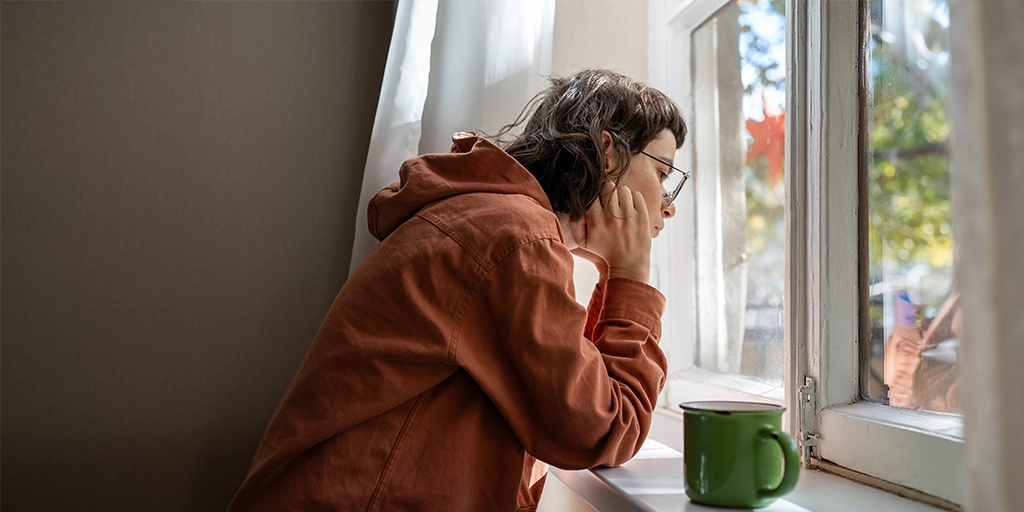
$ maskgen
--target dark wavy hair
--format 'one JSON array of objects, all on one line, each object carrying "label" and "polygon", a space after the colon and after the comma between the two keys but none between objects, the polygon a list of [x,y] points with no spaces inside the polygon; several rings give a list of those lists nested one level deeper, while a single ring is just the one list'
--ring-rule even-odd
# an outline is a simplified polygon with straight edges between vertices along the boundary
[{"label": "dark wavy hair", "polygon": [[[514,122],[504,127],[494,139],[536,178],[546,193],[554,211],[569,214],[573,219],[583,214],[597,198],[603,184],[610,178],[617,185],[628,165],[630,157],[637,154],[665,129],[669,129],[675,137],[677,149],[684,143],[687,128],[678,107],[663,93],[642,83],[606,69],[587,69],[565,78],[551,78],[549,87],[533,98]],[[606,157],[602,141],[603,130],[611,135],[618,166],[605,173]],[[529,116],[522,133],[508,141],[500,139],[522,123]]]}]

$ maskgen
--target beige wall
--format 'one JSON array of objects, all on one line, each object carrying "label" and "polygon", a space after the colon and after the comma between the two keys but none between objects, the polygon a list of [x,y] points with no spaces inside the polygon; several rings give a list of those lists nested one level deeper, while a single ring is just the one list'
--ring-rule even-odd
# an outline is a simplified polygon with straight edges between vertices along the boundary
[{"label": "beige wall", "polygon": [[[552,45],[552,76],[565,76],[589,67],[607,68],[642,81],[648,81],[647,0],[556,0],[556,7]],[[577,300],[585,305],[589,303],[590,294],[599,276],[594,266],[577,258],[574,286],[577,292]]]},{"label": "beige wall", "polygon": [[379,1],[202,3],[1,2],[0,7],[0,108],[2,276],[2,504],[4,512],[52,510],[223,510],[242,479],[271,413],[347,273],[361,176],[390,36],[393,3]]},{"label": "beige wall", "polygon": [[605,67],[642,81],[648,81],[647,0],[556,0],[556,9],[553,39],[552,74],[556,76],[564,76],[587,67]]}]

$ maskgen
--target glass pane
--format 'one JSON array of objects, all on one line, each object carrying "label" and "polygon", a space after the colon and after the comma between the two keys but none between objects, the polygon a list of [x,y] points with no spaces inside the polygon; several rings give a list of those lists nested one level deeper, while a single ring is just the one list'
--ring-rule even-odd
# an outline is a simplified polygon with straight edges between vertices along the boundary
[{"label": "glass pane", "polygon": [[693,32],[696,168],[693,177],[696,193],[698,347],[698,366],[715,371],[740,374],[780,382],[783,377],[784,343],[783,305],[785,260],[784,106],[785,102],[785,4],[783,0],[741,0],[727,4]]},{"label": "glass pane", "polygon": [[950,189],[949,126],[946,113],[949,69],[949,9],[946,0],[884,0],[870,2],[867,73],[868,105],[866,147],[868,167],[866,171],[869,288],[867,294],[870,328],[862,359],[861,386],[864,397],[907,408],[960,413],[958,366],[960,317],[959,296],[953,276],[954,242],[950,211]]}]

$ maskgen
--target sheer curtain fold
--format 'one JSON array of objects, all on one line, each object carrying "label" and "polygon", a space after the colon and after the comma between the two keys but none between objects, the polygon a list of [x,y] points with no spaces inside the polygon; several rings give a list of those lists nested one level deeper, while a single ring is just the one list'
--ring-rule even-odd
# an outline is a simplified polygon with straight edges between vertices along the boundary
[{"label": "sheer curtain fold", "polygon": [[398,180],[398,171],[403,161],[423,153],[449,151],[451,134],[460,131],[495,132],[515,118],[530,98],[543,87],[550,72],[555,0],[399,0],[394,27],[366,163],[357,214],[350,274],[378,242],[367,231],[366,210],[368,202],[378,190]]}]

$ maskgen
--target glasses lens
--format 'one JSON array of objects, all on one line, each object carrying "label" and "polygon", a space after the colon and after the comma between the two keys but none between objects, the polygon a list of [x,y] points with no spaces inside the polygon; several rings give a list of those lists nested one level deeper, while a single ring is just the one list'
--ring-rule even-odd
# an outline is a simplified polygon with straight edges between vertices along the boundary
[{"label": "glasses lens", "polygon": [[669,198],[673,198],[675,193],[676,195],[687,177],[685,174],[681,172],[673,170],[668,177],[663,183],[663,189]]}]

